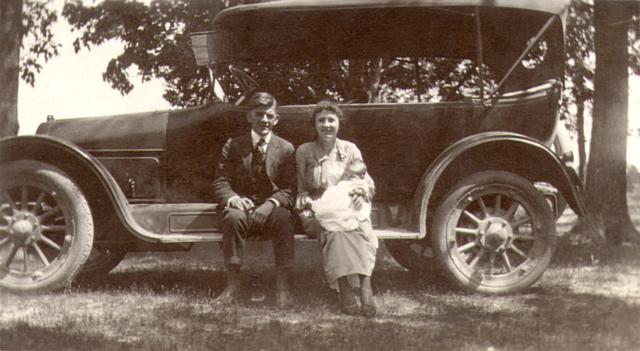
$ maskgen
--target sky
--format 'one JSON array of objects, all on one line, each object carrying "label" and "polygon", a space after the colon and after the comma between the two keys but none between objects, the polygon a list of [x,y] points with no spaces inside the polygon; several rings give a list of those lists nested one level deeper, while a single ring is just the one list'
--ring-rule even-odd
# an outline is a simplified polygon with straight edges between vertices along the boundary
[{"label": "sky", "polygon": [[[143,83],[136,75],[136,69],[130,70],[131,80],[135,87],[129,94],[123,96],[102,79],[102,74],[105,70],[109,61],[122,52],[123,44],[117,41],[110,41],[98,47],[94,47],[89,51],[85,48],[76,54],[72,44],[79,32],[71,32],[71,27],[61,15],[52,29],[55,41],[62,45],[59,55],[44,64],[41,72],[36,75],[35,87],[32,87],[20,80],[18,100],[18,115],[20,126],[19,135],[33,135],[39,124],[45,121],[48,115],[53,115],[56,119],[120,114],[170,109],[170,104],[162,98],[164,88],[161,79]],[[52,4],[60,15],[65,0],[53,0]]]},{"label": "sky", "polygon": [[89,50],[83,48],[78,54],[74,53],[72,43],[78,34],[70,32],[70,27],[63,18],[54,27],[55,40],[62,45],[60,54],[43,65],[43,69],[36,77],[35,87],[31,87],[23,81],[20,82],[18,100],[18,114],[20,125],[19,134],[24,135],[34,134],[38,125],[46,120],[47,115],[53,115],[55,119],[64,118],[120,114],[154,110],[169,109],[171,105],[162,98],[164,84],[159,80],[143,83],[135,76],[136,71],[132,70],[132,81],[135,87],[128,95],[123,96],[102,79],[102,74],[105,70],[110,59],[115,57],[122,51],[123,43],[113,41]]},{"label": "sky", "polygon": [[[102,79],[102,75],[110,59],[121,53],[123,43],[111,41],[89,51],[83,48],[78,54],[74,53],[72,42],[77,36],[62,17],[53,28],[56,41],[62,45],[60,54],[45,64],[42,71],[36,75],[36,82],[34,88],[22,81],[20,82],[18,102],[18,116],[20,124],[20,135],[34,134],[39,124],[45,121],[48,115],[53,115],[56,119],[120,114],[170,109],[169,103],[162,98],[163,90],[163,82],[158,80],[142,83],[136,75],[135,69],[131,70],[131,79],[135,87],[128,95],[123,96]],[[630,80],[629,113],[629,127],[636,129],[640,129],[640,77],[634,75]],[[640,137],[629,138],[628,149],[628,161],[640,168]],[[62,0],[55,0],[54,4],[60,10],[63,4]]]}]

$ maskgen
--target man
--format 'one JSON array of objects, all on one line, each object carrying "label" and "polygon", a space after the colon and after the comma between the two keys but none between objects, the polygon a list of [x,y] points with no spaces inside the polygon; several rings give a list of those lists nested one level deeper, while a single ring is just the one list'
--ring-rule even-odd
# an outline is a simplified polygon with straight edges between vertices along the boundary
[{"label": "man", "polygon": [[245,238],[254,237],[265,239],[271,239],[273,243],[276,269],[276,303],[281,307],[289,307],[292,303],[288,280],[294,254],[293,247],[294,225],[290,209],[294,201],[292,191],[295,181],[294,147],[291,143],[275,135],[272,130],[278,122],[275,97],[267,93],[257,92],[247,102],[249,109],[246,117],[251,126],[250,133],[229,139],[224,146],[219,164],[217,177],[214,182],[215,195],[223,212],[222,226],[224,259],[227,271],[227,286],[220,296],[216,298],[216,303],[229,304],[236,300],[239,292],[241,259],[243,254]]}]

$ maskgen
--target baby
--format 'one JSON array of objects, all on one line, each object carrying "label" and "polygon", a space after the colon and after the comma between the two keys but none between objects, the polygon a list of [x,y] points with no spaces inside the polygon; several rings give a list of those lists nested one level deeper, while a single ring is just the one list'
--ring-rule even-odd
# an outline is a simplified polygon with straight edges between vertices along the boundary
[{"label": "baby", "polygon": [[369,190],[369,184],[365,178],[367,171],[365,163],[361,160],[356,159],[349,163],[346,168],[341,180],[335,185],[328,188],[319,199],[311,202],[310,206],[317,221],[323,228],[329,231],[350,231],[361,227],[368,234],[372,231],[370,222],[371,206],[370,201],[363,201],[362,206],[358,209],[354,208],[352,200],[354,196],[362,196],[367,199],[371,198]]}]

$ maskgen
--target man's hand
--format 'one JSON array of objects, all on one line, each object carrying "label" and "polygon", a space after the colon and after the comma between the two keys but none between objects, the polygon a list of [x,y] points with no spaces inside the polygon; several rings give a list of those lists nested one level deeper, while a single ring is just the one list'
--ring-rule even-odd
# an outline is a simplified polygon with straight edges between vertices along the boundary
[{"label": "man's hand", "polygon": [[253,231],[253,232],[261,230],[265,223],[275,206],[274,202],[268,201],[264,202],[264,203],[254,210],[249,219],[249,231]]},{"label": "man's hand", "polygon": [[248,198],[245,198],[235,197],[229,200],[229,207],[245,211],[248,211],[254,208],[255,206],[252,200]]}]

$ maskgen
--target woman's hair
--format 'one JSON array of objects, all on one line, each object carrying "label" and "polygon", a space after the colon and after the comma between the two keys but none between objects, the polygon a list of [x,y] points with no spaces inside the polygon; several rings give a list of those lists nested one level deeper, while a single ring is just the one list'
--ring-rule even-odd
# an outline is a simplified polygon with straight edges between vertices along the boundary
[{"label": "woman's hair", "polygon": [[317,115],[321,112],[326,111],[334,113],[338,118],[341,124],[343,124],[347,121],[342,110],[335,101],[327,100],[322,100],[316,104],[311,114],[310,122],[312,126],[315,126],[315,120]]}]

